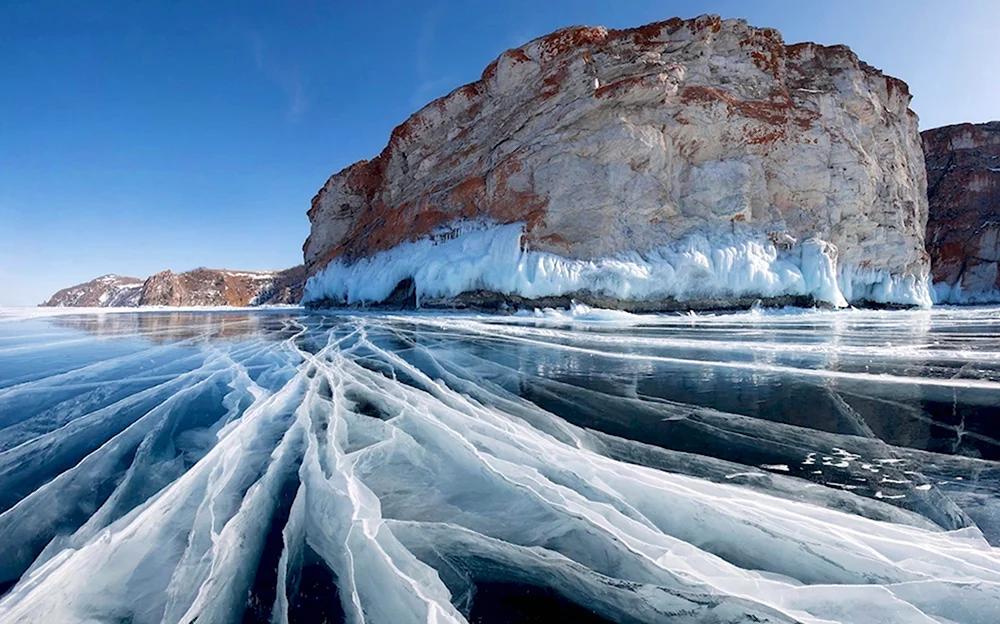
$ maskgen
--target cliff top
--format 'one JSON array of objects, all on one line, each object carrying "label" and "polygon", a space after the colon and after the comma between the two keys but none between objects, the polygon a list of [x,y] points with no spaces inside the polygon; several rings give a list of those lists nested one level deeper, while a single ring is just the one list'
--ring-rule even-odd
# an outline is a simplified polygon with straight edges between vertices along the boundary
[{"label": "cliff top", "polygon": [[[457,87],[447,94],[430,101],[393,129],[388,143],[379,155],[371,159],[362,159],[338,171],[332,177],[347,175],[357,168],[375,163],[384,158],[395,144],[411,135],[424,116],[444,110],[448,101],[457,97],[474,98],[490,93],[495,82],[499,63],[503,60],[549,64],[563,57],[579,54],[589,59],[594,50],[619,45],[633,46],[639,48],[709,36],[724,29],[745,30],[747,35],[743,40],[744,45],[760,46],[768,50],[753,54],[759,68],[779,72],[783,58],[801,56],[808,52],[823,59],[828,66],[841,61],[858,67],[867,73],[885,78],[895,88],[910,98],[909,86],[903,81],[885,74],[880,70],[860,60],[850,47],[840,44],[826,46],[813,42],[786,43],[778,30],[768,27],[753,27],[746,20],[736,18],[724,19],[714,14],[705,14],[691,19],[676,17],[628,29],[611,29],[601,26],[574,25],[562,28],[507,50],[486,66],[479,80]],[[313,199],[314,205],[322,188]]]}]

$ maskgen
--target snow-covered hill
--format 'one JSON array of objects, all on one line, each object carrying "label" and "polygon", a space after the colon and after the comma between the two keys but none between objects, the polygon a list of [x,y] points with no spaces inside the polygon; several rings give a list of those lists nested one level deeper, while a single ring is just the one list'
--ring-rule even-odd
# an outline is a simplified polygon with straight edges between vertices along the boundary
[{"label": "snow-covered hill", "polygon": [[40,305],[50,307],[133,307],[138,305],[144,281],[138,278],[108,274],[82,284],[78,284],[61,290],[56,293],[47,301]]}]

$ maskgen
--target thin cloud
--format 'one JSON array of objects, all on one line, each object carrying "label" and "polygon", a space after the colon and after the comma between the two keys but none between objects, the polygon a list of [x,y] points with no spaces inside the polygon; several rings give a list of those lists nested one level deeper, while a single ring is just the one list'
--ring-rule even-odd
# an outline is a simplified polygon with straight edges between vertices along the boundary
[{"label": "thin cloud", "polygon": [[421,24],[417,42],[416,61],[418,74],[422,79],[426,78],[429,72],[429,57],[434,44],[436,28],[444,9],[444,5],[440,5],[425,12],[421,19]]},{"label": "thin cloud", "polygon": [[433,99],[443,95],[454,86],[454,79],[450,76],[442,76],[442,77],[421,82],[411,97],[411,107],[416,108],[424,106]]},{"label": "thin cloud", "polygon": [[431,65],[432,52],[435,42],[437,25],[440,20],[445,8],[443,4],[439,5],[425,12],[421,19],[416,48],[415,59],[418,85],[411,97],[411,104],[414,108],[425,105],[432,98],[443,94],[442,92],[455,82],[452,76],[432,76]]},{"label": "thin cloud", "polygon": [[309,103],[305,83],[298,67],[284,62],[275,56],[269,49],[262,36],[255,31],[249,31],[248,36],[256,68],[282,91],[287,99],[287,103],[285,116],[288,121],[297,121],[308,111]]}]

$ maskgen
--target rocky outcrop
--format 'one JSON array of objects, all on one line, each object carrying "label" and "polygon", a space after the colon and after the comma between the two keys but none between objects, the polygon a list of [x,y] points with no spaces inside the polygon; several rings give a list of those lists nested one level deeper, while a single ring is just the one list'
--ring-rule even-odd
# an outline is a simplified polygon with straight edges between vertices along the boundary
[{"label": "rocky outcrop", "polygon": [[296,267],[282,272],[254,272],[217,270],[201,268],[177,274],[167,270],[149,277],[143,285],[140,305],[176,306],[245,306],[280,303],[297,303],[301,299],[302,267]]},{"label": "rocky outcrop", "polygon": [[255,299],[251,300],[250,305],[278,305],[299,304],[302,300],[304,287],[306,280],[306,271],[304,265],[298,265],[291,268],[275,272],[270,283],[265,285],[258,293]]},{"label": "rocky outcrop", "polygon": [[[565,295],[573,288],[643,299],[673,297],[689,300],[740,295],[810,296],[836,303],[840,293],[830,294],[829,275],[810,276],[808,267],[830,264],[835,285],[848,300],[927,304],[926,279],[929,265],[923,239],[927,212],[925,169],[908,86],[859,60],[849,48],[805,43],[786,45],[777,31],[709,15],[689,20],[674,19],[628,30],[569,27],[504,53],[484,71],[481,79],[427,105],[394,130],[385,149],[373,160],[359,162],[332,176],[313,199],[304,257],[310,280],[305,299],[335,304],[379,300],[405,279],[415,279],[415,290],[452,297],[462,289],[514,287],[521,296],[528,281],[538,296]],[[509,263],[516,276],[488,276],[489,268],[450,263],[431,276],[419,266],[403,269],[389,261],[401,245],[451,240],[483,226],[521,224],[520,252],[541,254]],[[648,272],[664,248],[693,260],[669,265],[673,275],[685,274],[685,288],[652,287],[620,293],[598,281],[549,281],[543,289],[524,267],[556,264],[574,271],[588,262],[638,259],[638,270]],[[711,271],[749,271],[750,278],[730,284]],[[698,291],[698,266],[722,291]],[[699,259],[703,240],[728,258]],[[365,289],[367,283],[391,278],[399,283]],[[802,243],[809,239],[816,242],[803,261]],[[812,250],[821,249],[827,260],[814,260]],[[754,266],[770,276],[757,280]]]},{"label": "rocky outcrop", "polygon": [[136,278],[109,274],[84,283],[60,290],[48,300],[40,305],[47,307],[132,307],[138,305],[143,285],[143,280]]},{"label": "rocky outcrop", "polygon": [[299,304],[306,275],[304,267],[300,265],[283,271],[258,272],[219,270],[201,268],[181,273],[163,271],[144,280],[107,276],[60,291],[42,306],[83,307],[189,306],[231,306],[238,307],[280,304]]},{"label": "rocky outcrop", "polygon": [[928,178],[929,216],[926,236],[938,301],[950,303],[977,303],[1000,302],[1000,120],[982,124],[957,124],[922,132]]}]

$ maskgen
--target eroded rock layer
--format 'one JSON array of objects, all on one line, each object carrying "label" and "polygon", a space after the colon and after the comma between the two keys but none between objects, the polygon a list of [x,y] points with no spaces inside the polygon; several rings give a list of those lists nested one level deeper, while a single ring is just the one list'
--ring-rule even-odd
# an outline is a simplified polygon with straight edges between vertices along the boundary
[{"label": "eroded rock layer", "polygon": [[[394,130],[387,146],[375,159],[356,163],[331,177],[313,200],[309,213],[312,229],[303,251],[309,275],[320,275],[331,263],[348,267],[414,240],[446,238],[469,222],[523,225],[523,249],[585,261],[637,253],[644,257],[693,235],[760,241],[780,252],[810,238],[825,242],[846,299],[925,304],[928,263],[923,241],[927,210],[926,178],[917,126],[906,84],[860,61],[846,46],[786,45],[777,31],[709,15],[690,20],[674,19],[629,30],[569,27],[504,53],[484,71],[481,79],[427,105]],[[317,277],[305,298],[349,301],[347,294],[330,291]]]},{"label": "eroded rock layer", "polygon": [[1000,302],[1000,181],[1000,121],[978,124],[965,123],[928,130],[922,133],[928,176],[928,193],[930,208],[927,230],[927,247],[932,259],[933,280],[939,301],[950,303]]}]

